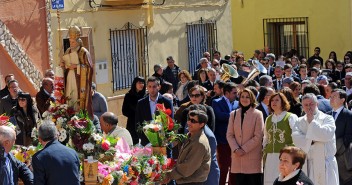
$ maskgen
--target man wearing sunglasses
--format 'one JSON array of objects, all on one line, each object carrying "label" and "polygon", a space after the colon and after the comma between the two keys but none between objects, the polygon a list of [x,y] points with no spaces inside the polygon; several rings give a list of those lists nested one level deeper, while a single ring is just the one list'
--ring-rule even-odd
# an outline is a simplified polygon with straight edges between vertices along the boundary
[{"label": "man wearing sunglasses", "polygon": [[193,110],[189,112],[187,122],[189,134],[188,133],[188,138],[183,144],[181,148],[177,162],[175,166],[170,172],[166,174],[166,182],[171,179],[176,180],[177,184],[188,185],[203,185],[207,178],[210,170],[211,158],[211,150],[209,145],[209,141],[204,133],[204,128],[208,118],[206,113],[201,110]]},{"label": "man wearing sunglasses", "polygon": [[320,57],[320,53],[321,51],[319,47],[315,47],[314,51],[314,55],[309,58],[307,62],[308,63],[308,67],[311,68],[314,66],[312,64],[315,59],[318,59],[320,62],[321,65],[323,63],[323,59]]},{"label": "man wearing sunglasses", "polygon": [[17,102],[18,93],[20,90],[17,80],[10,80],[7,85],[9,91],[9,95],[6,96],[1,99],[0,104],[0,115],[5,113],[6,115],[10,115],[11,111],[14,106],[16,106]]}]

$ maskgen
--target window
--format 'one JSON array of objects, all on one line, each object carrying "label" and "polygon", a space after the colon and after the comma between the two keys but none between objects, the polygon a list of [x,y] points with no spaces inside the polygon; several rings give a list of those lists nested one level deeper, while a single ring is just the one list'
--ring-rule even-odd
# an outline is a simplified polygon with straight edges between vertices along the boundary
[{"label": "window", "polygon": [[187,32],[188,55],[189,67],[189,72],[192,73],[194,72],[196,68],[199,63],[199,60],[203,57],[203,53],[207,51],[211,53],[216,50],[217,46],[217,29],[216,22],[211,22],[213,21],[208,22],[204,22],[202,18],[199,22],[195,23],[190,23],[186,24]]},{"label": "window", "polygon": [[147,28],[137,27],[132,24],[128,22],[122,29],[116,30],[110,30],[110,41],[111,47],[112,67],[113,91],[129,88],[131,87],[133,80],[136,76],[143,76],[145,79],[148,75],[147,73],[148,65],[148,51],[147,32]]},{"label": "window", "polygon": [[276,56],[284,54],[288,52],[292,49],[296,50],[298,56],[302,55],[308,58],[309,54],[308,33],[308,17],[301,17],[299,18],[283,18],[265,19],[263,20],[264,42],[264,46],[268,46],[271,50]]}]

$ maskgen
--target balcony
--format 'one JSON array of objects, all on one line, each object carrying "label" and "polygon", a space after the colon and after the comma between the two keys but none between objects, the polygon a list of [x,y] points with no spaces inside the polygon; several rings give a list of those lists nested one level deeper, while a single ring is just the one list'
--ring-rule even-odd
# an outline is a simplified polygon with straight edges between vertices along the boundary
[{"label": "balcony", "polygon": [[105,5],[110,6],[114,6],[131,7],[141,7],[143,5],[144,1],[145,0],[102,0],[101,3],[101,5],[105,6]]}]

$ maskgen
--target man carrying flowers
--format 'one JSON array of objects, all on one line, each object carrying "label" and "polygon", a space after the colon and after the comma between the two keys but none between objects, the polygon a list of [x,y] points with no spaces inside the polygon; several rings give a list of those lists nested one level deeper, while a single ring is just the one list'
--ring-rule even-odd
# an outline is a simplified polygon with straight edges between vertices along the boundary
[{"label": "man carrying flowers", "polygon": [[177,162],[175,166],[171,171],[166,174],[166,182],[172,179],[176,180],[177,184],[188,185],[203,185],[207,178],[210,170],[210,165],[211,161],[210,154],[211,156],[211,151],[208,140],[204,133],[204,127],[207,122],[208,117],[204,111],[198,110],[191,110],[188,115],[188,119],[187,123],[189,132],[187,140],[183,143]]}]

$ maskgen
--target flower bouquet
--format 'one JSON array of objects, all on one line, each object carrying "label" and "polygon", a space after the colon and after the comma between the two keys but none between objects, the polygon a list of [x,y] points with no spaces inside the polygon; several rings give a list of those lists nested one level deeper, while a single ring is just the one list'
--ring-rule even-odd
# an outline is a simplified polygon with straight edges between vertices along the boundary
[{"label": "flower bouquet", "polygon": [[154,119],[150,121],[145,121],[143,124],[143,131],[153,147],[164,147],[166,146],[175,140],[180,138],[184,136],[181,134],[177,134],[177,130],[180,128],[180,124],[175,123],[175,122],[170,116],[172,112],[170,109],[166,109],[163,104],[157,104],[156,107],[156,112],[153,116]]},{"label": "flower bouquet", "polygon": [[[80,113],[72,117],[67,123],[67,128],[70,134],[71,141],[70,142],[70,146],[74,149],[75,149],[77,153],[86,155],[87,157],[87,152],[92,150],[92,146],[88,142],[90,138],[94,131],[94,126],[87,113],[83,111],[80,111]],[[83,149],[84,144],[86,144],[85,147],[86,150]]]},{"label": "flower bouquet", "polygon": [[13,128],[15,130],[16,130],[16,126],[12,124],[9,120],[10,120],[10,117],[9,117],[4,114],[0,115],[0,126],[7,126]]},{"label": "flower bouquet", "polygon": [[174,163],[172,159],[168,159],[163,155],[146,155],[138,156],[132,155],[129,159],[122,163],[114,165],[110,165],[109,167],[105,166],[105,170],[100,170],[99,173],[104,173],[105,171],[105,176],[103,180],[103,185],[117,184],[120,185],[139,185],[137,184],[151,185],[161,181],[165,177],[165,172],[173,167]]},{"label": "flower bouquet", "polygon": [[[57,128],[59,134],[58,138],[59,142],[60,142],[65,145],[69,140],[68,126],[67,124],[70,119],[75,115],[75,111],[73,106],[69,106],[69,105],[62,102],[56,101],[55,103],[51,102],[49,109],[43,113],[43,119],[52,120],[55,124]],[[35,128],[32,132],[32,137],[35,138],[36,134]]]},{"label": "flower bouquet", "polygon": [[28,165],[31,163],[31,159],[34,154],[41,149],[41,146],[36,147],[34,146],[29,146],[27,147],[18,145],[14,145],[12,148],[11,152],[15,157],[15,158],[24,163]]},{"label": "flower bouquet", "polygon": [[85,143],[84,143],[82,148],[85,157],[88,156],[93,156],[93,158],[98,159],[100,162],[111,161],[114,159],[114,154],[115,156],[116,151],[115,147],[120,138],[106,137],[105,138],[100,134],[93,133],[88,139],[89,140]]}]

